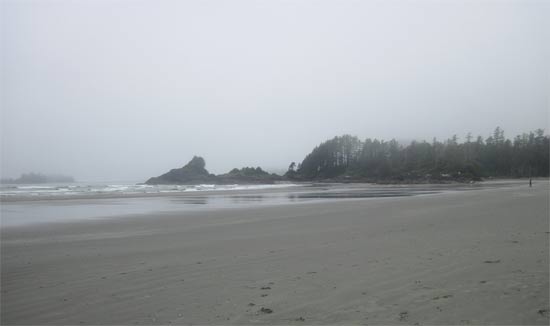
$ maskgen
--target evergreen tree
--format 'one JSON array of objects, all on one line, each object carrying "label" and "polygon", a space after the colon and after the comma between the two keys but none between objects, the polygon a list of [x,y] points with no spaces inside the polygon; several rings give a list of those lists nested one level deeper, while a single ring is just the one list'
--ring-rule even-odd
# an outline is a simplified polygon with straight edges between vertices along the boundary
[{"label": "evergreen tree", "polygon": [[288,177],[308,180],[334,178],[350,176],[372,180],[441,179],[449,178],[460,179],[478,179],[482,177],[526,177],[530,175],[547,177],[549,173],[550,140],[542,129],[515,137],[513,141],[505,138],[503,130],[498,126],[485,141],[479,135],[474,143],[471,133],[466,134],[465,142],[461,143],[456,135],[442,143],[434,138],[431,143],[413,141],[407,146],[400,146],[396,140],[386,141],[368,138],[362,141],[352,135],[345,135],[331,139],[320,144],[297,165],[293,162],[289,167]]}]

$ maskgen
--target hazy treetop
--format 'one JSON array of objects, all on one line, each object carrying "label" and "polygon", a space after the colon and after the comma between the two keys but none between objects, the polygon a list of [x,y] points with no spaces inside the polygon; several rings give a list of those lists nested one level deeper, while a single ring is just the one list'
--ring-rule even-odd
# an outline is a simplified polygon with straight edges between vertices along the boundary
[{"label": "hazy treetop", "polygon": [[8,178],[32,171],[73,175],[76,179],[143,179],[183,165],[196,154],[206,158],[210,172],[221,173],[243,166],[286,169],[290,161],[299,161],[319,142],[339,134],[406,140],[482,134],[486,138],[498,124],[510,136],[539,128],[548,129],[550,9],[549,1],[191,1],[19,1],[1,0],[1,175]]}]

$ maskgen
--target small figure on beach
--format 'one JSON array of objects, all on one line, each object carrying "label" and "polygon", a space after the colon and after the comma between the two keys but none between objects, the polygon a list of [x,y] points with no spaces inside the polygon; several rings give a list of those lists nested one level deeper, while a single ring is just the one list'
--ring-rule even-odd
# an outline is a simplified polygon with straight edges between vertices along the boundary
[{"label": "small figure on beach", "polygon": [[529,187],[532,187],[532,179],[530,176],[529,181]]}]

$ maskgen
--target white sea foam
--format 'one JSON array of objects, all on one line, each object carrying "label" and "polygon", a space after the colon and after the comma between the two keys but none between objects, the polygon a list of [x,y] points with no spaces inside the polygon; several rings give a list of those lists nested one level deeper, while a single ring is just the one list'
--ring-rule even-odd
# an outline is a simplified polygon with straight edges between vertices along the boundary
[{"label": "white sea foam", "polygon": [[80,195],[109,194],[136,194],[159,193],[199,192],[202,191],[221,191],[244,190],[253,190],[277,188],[283,188],[295,186],[295,184],[270,184],[248,185],[235,184],[227,185],[202,184],[196,185],[157,185],[135,184],[108,184],[104,183],[100,184],[93,184],[81,183],[79,184],[62,184],[32,185],[0,185],[0,196],[16,196],[21,197],[52,196],[61,195],[65,196]]}]

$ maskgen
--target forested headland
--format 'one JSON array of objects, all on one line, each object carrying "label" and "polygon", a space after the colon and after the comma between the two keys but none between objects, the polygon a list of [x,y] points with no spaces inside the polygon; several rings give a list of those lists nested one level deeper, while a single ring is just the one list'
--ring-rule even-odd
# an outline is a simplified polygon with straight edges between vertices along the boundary
[{"label": "forested headland", "polygon": [[369,138],[362,140],[354,136],[346,135],[335,137],[320,144],[299,163],[292,162],[285,176],[291,180],[303,181],[322,180],[384,182],[405,182],[474,181],[489,177],[549,177],[549,138],[542,129],[516,136],[512,139],[507,139],[502,129],[497,127],[491,136],[485,139],[480,136],[474,139],[469,132],[461,143],[456,135],[444,141],[440,141],[434,138],[431,142],[423,141],[414,141],[407,145],[402,145],[394,139],[387,141]]},{"label": "forested headland", "polygon": [[407,145],[401,144],[394,139],[387,141],[368,138],[362,141],[357,137],[349,135],[337,136],[318,145],[299,163],[292,162],[284,176],[269,173],[259,168],[245,167],[241,169],[233,169],[226,174],[215,175],[208,172],[205,167],[205,161],[202,157],[196,156],[184,166],[148,180],[146,184],[199,184],[203,183],[224,184],[266,184],[284,181],[370,182],[385,183],[398,183],[463,182],[478,181],[488,177],[549,177],[550,138],[542,129],[516,136],[513,140],[505,138],[503,129],[497,127],[491,136],[485,139],[480,136],[474,139],[471,134],[467,134],[461,143],[456,135],[444,141],[440,141],[434,138],[431,142],[423,141],[413,141]]}]

